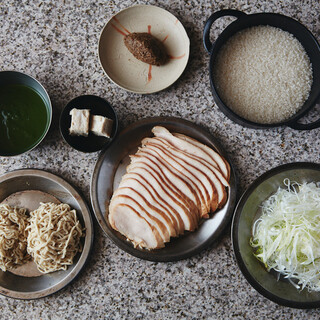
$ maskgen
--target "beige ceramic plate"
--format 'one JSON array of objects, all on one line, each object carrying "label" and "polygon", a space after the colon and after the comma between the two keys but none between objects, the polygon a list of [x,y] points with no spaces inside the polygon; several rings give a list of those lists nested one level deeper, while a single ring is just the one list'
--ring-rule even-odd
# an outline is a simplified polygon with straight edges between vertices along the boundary
[{"label": "beige ceramic plate", "polygon": [[[110,19],[103,29],[100,36],[98,53],[101,65],[107,75],[114,83],[128,91],[144,94],[156,92],[165,89],[177,80],[184,70],[188,62],[190,41],[183,26],[177,18],[167,11],[156,6],[142,5],[137,5],[123,10]],[[124,36],[131,32],[148,32],[163,42],[170,57],[169,62],[162,66],[158,67],[149,65],[140,61],[133,56],[124,45]]]}]

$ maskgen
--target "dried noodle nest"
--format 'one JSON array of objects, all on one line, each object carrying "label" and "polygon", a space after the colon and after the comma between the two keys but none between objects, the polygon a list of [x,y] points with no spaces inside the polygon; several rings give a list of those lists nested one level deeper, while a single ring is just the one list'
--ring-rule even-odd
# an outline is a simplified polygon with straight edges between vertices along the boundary
[{"label": "dried noodle nest", "polygon": [[0,204],[0,267],[2,271],[6,271],[8,268],[12,268],[22,264],[31,258],[27,253],[27,232],[26,228],[28,224],[28,217],[26,214],[26,209],[21,208],[11,207],[5,204]]},{"label": "dried noodle nest", "polygon": [[72,265],[74,256],[83,249],[80,240],[83,235],[83,231],[79,221],[78,221],[75,210],[71,210],[70,206],[66,204],[41,203],[40,207],[30,213],[30,224],[27,228],[28,232],[28,236],[27,240],[28,244],[28,252],[32,257],[38,268],[42,273],[47,273],[59,270],[66,270],[68,265]]}]

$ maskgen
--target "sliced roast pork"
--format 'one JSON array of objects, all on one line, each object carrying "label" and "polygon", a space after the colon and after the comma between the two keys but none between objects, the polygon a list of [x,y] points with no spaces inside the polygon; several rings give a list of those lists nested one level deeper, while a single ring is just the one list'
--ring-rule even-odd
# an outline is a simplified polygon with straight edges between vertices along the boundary
[{"label": "sliced roast pork", "polygon": [[[152,216],[149,212],[152,212],[150,208],[144,203],[142,203],[142,199],[139,195],[128,188],[127,190],[121,190],[121,193],[114,196],[113,199],[112,205],[115,206],[119,204],[125,204],[131,207],[136,210],[142,218],[144,218],[149,224],[155,228],[161,237],[164,242],[168,242],[170,237],[167,230],[165,226],[156,215],[154,211]],[[130,195],[121,194],[126,192]],[[116,190],[119,191],[119,189]],[[132,193],[129,192],[132,191]]]},{"label": "sliced roast pork", "polygon": [[193,158],[188,155],[183,153],[175,148],[163,146],[160,141],[153,138],[147,138],[142,141],[142,144],[155,149],[164,154],[171,159],[171,163],[177,167],[180,167],[190,178],[194,180],[203,193],[206,200],[206,204],[207,212],[202,216],[206,216],[208,213],[216,210],[219,204],[219,200],[224,201],[225,195],[225,188],[210,169],[202,165],[198,160]]},{"label": "sliced roast pork", "polygon": [[[152,129],[152,131],[156,137],[161,137],[168,141],[171,144],[180,150],[182,150],[202,158],[207,161],[215,163],[221,171],[226,178],[229,175],[228,168],[225,161],[222,156],[221,156],[213,150],[210,155],[199,146],[191,143],[184,138],[184,140],[172,134],[164,127],[157,126]],[[183,137],[187,137],[184,134]]]},{"label": "sliced roast pork", "polygon": [[111,226],[116,230],[124,235],[133,242],[134,246],[138,246],[150,249],[163,248],[164,244],[163,240],[155,228],[151,225],[143,218],[139,214],[134,208],[125,204],[112,205],[109,209],[109,214],[108,218]]},{"label": "sliced roast pork", "polygon": [[117,191],[121,190],[120,194],[125,194],[123,195],[131,194],[143,207],[147,209],[148,212],[152,211],[155,215],[158,220],[165,226],[167,230],[166,234],[170,237],[174,237],[179,234],[177,222],[170,212],[163,206],[162,206],[152,194],[149,189],[150,187],[146,187],[141,181],[144,177],[139,177],[133,174],[128,173],[125,178],[121,182]]},{"label": "sliced roast pork", "polygon": [[138,154],[144,152],[156,156],[159,160],[161,162],[170,167],[175,172],[180,176],[184,176],[184,180],[188,182],[198,196],[200,200],[201,210],[201,216],[207,215],[210,211],[210,199],[209,192],[206,188],[201,180],[200,173],[195,174],[195,172],[186,165],[188,164],[182,161],[178,161],[166,151],[156,146],[149,144],[139,150]]},{"label": "sliced roast pork", "polygon": [[230,178],[230,166],[228,162],[225,159],[212,149],[196,140],[188,136],[182,134],[176,133],[173,134],[173,135],[190,143],[200,148],[201,149],[210,156],[213,160],[217,162],[221,171],[226,179],[229,180]]},{"label": "sliced roast pork", "polygon": [[222,207],[227,199],[227,189],[229,185],[230,171],[230,166],[222,156],[214,150],[194,139],[178,133],[171,134],[166,128],[157,126],[152,131],[156,137],[143,139],[142,145],[136,154],[130,156],[131,162],[118,188],[113,194],[109,208],[109,221],[111,226],[132,241],[134,245],[149,249],[162,248],[172,237],[176,237],[187,231],[192,231],[197,228],[201,218],[208,218],[209,214]]},{"label": "sliced roast pork", "polygon": [[203,196],[197,185],[191,178],[187,176],[186,172],[182,172],[182,171],[175,168],[174,164],[170,163],[170,159],[165,159],[158,153],[153,150],[149,148],[143,148],[138,151],[137,155],[146,157],[155,161],[158,161],[158,163],[168,180],[175,181],[175,183],[178,187],[178,189],[194,202],[195,206],[201,210],[198,210],[200,217],[208,211],[204,202]]},{"label": "sliced roast pork", "polygon": [[146,138],[142,140],[142,145],[156,145],[166,149],[171,154],[177,159],[181,162],[182,161],[187,163],[205,174],[210,181],[215,191],[213,191],[211,203],[211,212],[214,212],[217,208],[221,208],[225,203],[227,199],[227,193],[225,187],[229,185],[228,181],[224,178],[219,170],[215,166],[199,157],[187,153],[176,148],[170,144],[165,140],[161,138]]},{"label": "sliced roast pork", "polygon": [[135,162],[130,165],[127,170],[128,171],[127,175],[134,174],[139,175],[141,183],[145,183],[145,180],[147,180],[147,186],[152,193],[156,196],[159,202],[169,208],[170,211],[175,215],[179,225],[179,233],[183,234],[185,230],[189,231],[193,231],[197,226],[197,222],[193,216],[192,209],[187,204],[184,198],[181,197],[179,193],[175,191],[173,187],[166,183],[161,177],[159,173],[155,171],[149,166],[143,162]]},{"label": "sliced roast pork", "polygon": [[147,155],[137,155],[131,156],[131,163],[128,167],[127,172],[130,172],[131,168],[138,162],[139,164],[142,163],[149,166],[153,171],[158,173],[161,180],[167,185],[171,186],[173,190],[186,204],[190,208],[190,212],[193,220],[196,225],[197,225],[201,216],[200,209],[198,206],[200,202],[198,198],[194,193],[191,187],[183,180],[176,174],[173,173],[164,166],[160,164],[158,160]]}]

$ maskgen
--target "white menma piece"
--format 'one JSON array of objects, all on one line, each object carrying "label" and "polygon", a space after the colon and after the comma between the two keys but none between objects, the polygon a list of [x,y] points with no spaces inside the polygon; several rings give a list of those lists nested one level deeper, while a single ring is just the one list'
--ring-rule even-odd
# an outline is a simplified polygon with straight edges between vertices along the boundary
[{"label": "white menma piece", "polygon": [[105,137],[110,138],[111,132],[112,130],[113,120],[107,118],[102,116],[96,115],[91,115],[90,120],[90,131],[96,135]]},{"label": "white menma piece", "polygon": [[90,110],[88,109],[78,109],[74,108],[70,111],[71,119],[71,125],[69,129],[70,136],[71,135],[75,135],[88,136],[89,130]]}]

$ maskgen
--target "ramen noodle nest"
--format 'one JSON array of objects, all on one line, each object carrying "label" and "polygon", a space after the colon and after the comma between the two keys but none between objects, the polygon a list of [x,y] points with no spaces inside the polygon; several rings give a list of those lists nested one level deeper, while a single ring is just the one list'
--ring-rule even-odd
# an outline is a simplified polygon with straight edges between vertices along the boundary
[{"label": "ramen noodle nest", "polygon": [[26,228],[28,224],[28,217],[26,214],[26,209],[14,207],[11,207],[5,204],[0,204],[0,270],[5,271],[9,268],[13,268],[26,262],[30,257],[27,253],[27,232]]},{"label": "ramen noodle nest", "polygon": [[76,214],[75,209],[71,210],[70,206],[66,204],[41,203],[39,208],[30,213],[30,223],[27,228],[28,232],[28,252],[32,257],[40,272],[45,273],[53,272],[59,270],[66,270],[68,265],[72,265],[74,256],[83,249],[80,239],[84,235],[83,230]]}]

